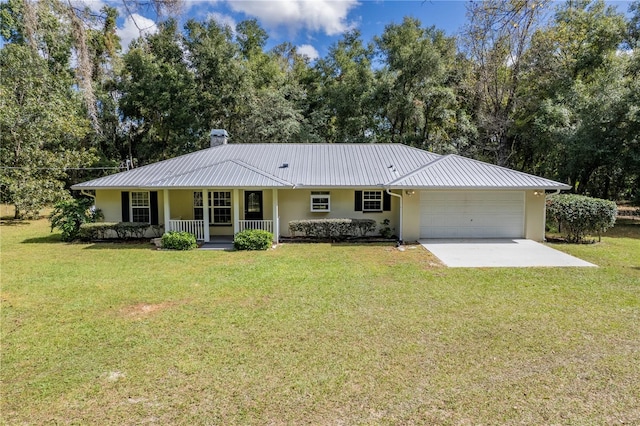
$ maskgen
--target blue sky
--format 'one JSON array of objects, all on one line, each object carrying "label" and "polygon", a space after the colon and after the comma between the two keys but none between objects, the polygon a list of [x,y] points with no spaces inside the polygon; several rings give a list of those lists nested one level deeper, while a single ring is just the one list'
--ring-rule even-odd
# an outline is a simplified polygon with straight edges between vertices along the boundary
[{"label": "blue sky", "polygon": [[[462,27],[466,19],[466,2],[461,0],[433,0],[419,1],[397,0],[265,0],[185,0],[180,17],[181,22],[191,17],[199,20],[214,19],[219,22],[232,26],[244,20],[256,18],[260,24],[269,34],[267,49],[287,40],[298,47],[300,52],[306,54],[312,59],[326,54],[331,45],[339,40],[344,31],[354,28],[361,30],[365,42],[371,41],[375,35],[380,35],[389,23],[400,23],[405,16],[417,17],[426,26],[434,25],[443,30],[449,35],[455,35]],[[148,14],[141,13],[134,16],[137,25],[121,20],[119,33],[123,40],[123,48],[138,32],[138,26],[154,32],[154,22],[157,18]]]},{"label": "blue sky", "polygon": [[[360,30],[365,42],[371,41],[375,35],[381,35],[385,26],[391,23],[400,23],[405,16],[417,17],[425,26],[433,25],[452,36],[459,34],[467,20],[466,13],[467,0],[183,0],[183,6],[178,17],[181,23],[191,18],[201,21],[212,19],[232,27],[243,20],[256,18],[260,24],[269,34],[267,49],[287,40],[298,47],[298,51],[313,59],[325,56],[331,45],[339,40],[344,31],[355,28]],[[147,11],[140,10],[133,15],[133,19],[120,19],[118,32],[122,39],[125,50],[131,40],[140,35],[140,29],[149,32],[155,31],[158,17]],[[70,0],[73,2],[85,4],[95,10],[107,3],[121,8],[121,0]],[[615,0],[606,2],[615,6],[622,12],[626,12],[630,1]]]}]

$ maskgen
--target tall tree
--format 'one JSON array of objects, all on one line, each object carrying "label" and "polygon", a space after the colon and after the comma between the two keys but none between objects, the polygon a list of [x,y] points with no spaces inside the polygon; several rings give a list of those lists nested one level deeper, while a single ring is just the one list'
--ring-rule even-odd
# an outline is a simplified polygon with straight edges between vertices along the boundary
[{"label": "tall tree", "polygon": [[246,68],[242,65],[239,47],[234,41],[232,28],[222,26],[213,20],[202,23],[191,20],[186,23],[184,45],[187,52],[187,57],[193,71],[199,100],[200,110],[203,125],[209,128],[223,128],[230,132],[232,137],[242,117],[247,114],[247,99],[251,91],[251,87]]},{"label": "tall tree", "polygon": [[519,91],[522,69],[522,59],[528,47],[535,30],[539,24],[549,1],[545,0],[489,0],[481,2],[468,2],[469,22],[464,32],[464,40],[467,54],[475,66],[475,120],[479,129],[479,144],[485,158],[504,166],[510,165],[514,149],[514,136],[511,132],[514,121],[514,113],[520,102]]},{"label": "tall tree", "polygon": [[433,27],[423,28],[419,20],[412,18],[405,18],[401,24],[389,24],[380,37],[376,37],[376,44],[384,65],[378,72],[377,102],[381,113],[383,127],[390,140],[441,152],[457,152],[460,144],[467,133],[473,131],[457,96],[454,72],[456,56],[455,40],[445,36],[444,32]]},{"label": "tall tree", "polygon": [[159,26],[159,32],[133,42],[132,48],[124,56],[124,65],[119,89],[122,94],[119,104],[120,110],[127,126],[132,145],[132,156],[136,158],[140,164],[161,160],[202,148],[206,142],[206,134],[201,124],[196,83],[192,72],[184,59],[183,40],[175,21],[169,20]]},{"label": "tall tree", "polygon": [[320,86],[320,91],[316,93],[322,101],[321,109],[325,121],[323,135],[327,142],[356,142],[375,141],[375,107],[373,103],[374,91],[374,75],[372,70],[373,46],[365,46],[361,39],[360,31],[354,30],[344,34],[342,38],[330,48],[326,58],[318,60],[315,66]]},{"label": "tall tree", "polygon": [[626,74],[630,58],[617,54],[625,35],[625,18],[602,1],[575,1],[559,6],[549,27],[537,30],[523,66],[521,93],[528,101],[521,104],[517,114],[518,120],[513,132],[518,135],[516,147],[524,168],[570,182],[574,187],[574,191],[604,197],[614,196],[626,175],[621,163],[625,156],[624,129],[628,128],[626,112],[630,107],[628,94],[629,86]]},{"label": "tall tree", "polygon": [[26,214],[34,214],[44,206],[64,197],[68,169],[86,167],[95,158],[90,150],[82,147],[81,142],[90,130],[79,96],[71,87],[71,80],[68,74],[52,72],[50,63],[25,45],[11,43],[0,49],[0,67],[3,71],[0,83],[0,182],[2,202],[14,204],[16,217]]}]

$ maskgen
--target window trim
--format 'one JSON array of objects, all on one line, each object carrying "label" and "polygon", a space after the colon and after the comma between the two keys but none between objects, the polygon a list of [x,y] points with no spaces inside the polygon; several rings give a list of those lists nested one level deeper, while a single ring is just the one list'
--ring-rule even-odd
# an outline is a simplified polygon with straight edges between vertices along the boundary
[{"label": "window trim", "polygon": [[[327,213],[331,211],[331,198],[330,191],[311,191],[310,198],[310,211],[320,213]],[[319,208],[319,205],[325,205],[326,204],[326,208]],[[327,199],[326,203],[325,202],[319,202],[323,199]]]},{"label": "window trim", "polygon": [[[384,199],[383,190],[362,190],[362,212],[382,212],[384,207],[383,199]],[[372,203],[370,202],[375,202],[379,203],[379,208],[366,208],[367,202]],[[372,194],[376,194],[376,198],[371,198]]]}]

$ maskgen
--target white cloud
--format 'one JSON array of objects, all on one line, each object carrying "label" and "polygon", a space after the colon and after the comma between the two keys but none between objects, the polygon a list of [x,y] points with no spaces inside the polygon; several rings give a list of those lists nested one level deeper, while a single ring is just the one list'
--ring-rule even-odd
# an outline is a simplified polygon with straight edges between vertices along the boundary
[{"label": "white cloud", "polygon": [[133,39],[140,37],[142,35],[153,34],[158,31],[158,27],[154,21],[136,13],[134,13],[127,17],[122,28],[117,28],[117,34],[121,40],[121,45],[124,53],[128,50],[129,45]]},{"label": "white cloud", "polygon": [[318,58],[319,57],[319,53],[316,48],[311,45],[307,44],[304,44],[297,47],[297,52],[301,55],[303,55],[307,57],[312,61]]},{"label": "white cloud", "polygon": [[228,1],[227,5],[234,11],[258,18],[261,23],[268,27],[279,27],[283,26],[295,31],[303,28],[312,31],[320,31],[330,35],[340,34],[352,28],[354,24],[347,21],[348,12],[359,4],[357,0],[262,0],[250,0],[246,1]]},{"label": "white cloud", "polygon": [[101,0],[92,0],[88,1],[82,0],[70,0],[70,4],[75,8],[82,10],[82,9],[87,8],[95,13],[99,13],[103,7],[108,4]]},{"label": "white cloud", "polygon": [[236,22],[234,18],[228,15],[216,12],[212,12],[207,15],[207,19],[211,19],[223,27],[229,26],[233,32],[235,32],[236,26]]}]

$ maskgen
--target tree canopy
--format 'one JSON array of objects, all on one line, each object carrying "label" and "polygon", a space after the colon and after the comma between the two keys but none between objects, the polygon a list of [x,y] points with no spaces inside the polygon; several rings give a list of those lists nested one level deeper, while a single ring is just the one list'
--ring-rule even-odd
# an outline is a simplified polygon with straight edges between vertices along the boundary
[{"label": "tree canopy", "polygon": [[[150,3],[163,17],[156,33],[139,36],[124,54],[116,33],[117,9],[106,6],[98,15],[74,7],[74,2],[9,0],[0,5],[1,67],[0,141],[2,202],[15,203],[20,215],[62,198],[70,184],[116,170],[122,164],[142,165],[207,147],[209,130],[224,127],[234,143],[390,143],[402,143],[444,154],[456,153],[569,183],[577,193],[612,199],[640,200],[640,2],[631,3],[626,16],[599,0],[574,0],[563,3],[534,0],[492,0],[468,3],[468,22],[460,37],[450,37],[436,27],[426,27],[413,16],[389,25],[371,40],[363,40],[360,31],[350,29],[320,58],[312,62],[288,42],[267,50],[268,34],[254,18],[229,27],[212,20],[190,20],[181,28],[173,17],[179,1],[155,0]],[[126,1],[129,13],[144,3]]]}]

